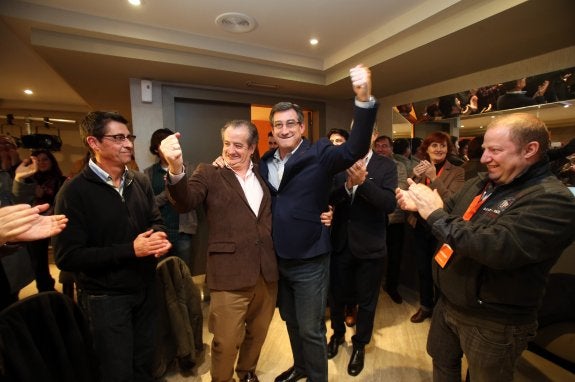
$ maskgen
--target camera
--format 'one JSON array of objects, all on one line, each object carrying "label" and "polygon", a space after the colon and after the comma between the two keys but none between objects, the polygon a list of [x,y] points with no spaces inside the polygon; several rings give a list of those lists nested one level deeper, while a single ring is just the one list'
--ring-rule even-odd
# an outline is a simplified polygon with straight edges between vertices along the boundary
[{"label": "camera", "polygon": [[22,148],[35,149],[44,149],[52,151],[60,151],[62,145],[62,141],[60,137],[56,135],[42,134],[32,134],[28,135],[23,135],[20,137],[22,144]]}]

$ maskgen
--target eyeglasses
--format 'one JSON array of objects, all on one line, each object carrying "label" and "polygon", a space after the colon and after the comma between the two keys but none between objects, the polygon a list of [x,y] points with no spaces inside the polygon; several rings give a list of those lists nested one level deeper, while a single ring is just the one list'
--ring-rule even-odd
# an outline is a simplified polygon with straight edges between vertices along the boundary
[{"label": "eyeglasses", "polygon": [[273,127],[277,129],[281,129],[284,125],[289,129],[292,129],[301,124],[301,122],[294,120],[289,120],[284,123],[279,121],[278,122],[274,122]]},{"label": "eyeglasses", "polygon": [[113,134],[115,135],[102,135],[102,138],[108,138],[112,140],[116,143],[123,143],[127,140],[131,141],[129,142],[134,142],[137,136],[133,135]]}]

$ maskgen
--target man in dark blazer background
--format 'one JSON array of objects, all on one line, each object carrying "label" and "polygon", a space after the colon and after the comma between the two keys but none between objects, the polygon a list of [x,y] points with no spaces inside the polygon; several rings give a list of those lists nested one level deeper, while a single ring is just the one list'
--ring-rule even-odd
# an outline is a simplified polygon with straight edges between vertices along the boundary
[{"label": "man in dark blazer background", "polygon": [[269,151],[262,157],[260,169],[262,176],[267,182],[272,194],[273,238],[280,274],[278,301],[281,316],[286,323],[295,364],[276,378],[277,382],[295,381],[305,377],[314,382],[327,382],[327,351],[324,318],[327,294],[330,254],[331,248],[328,228],[321,223],[319,215],[328,208],[328,201],[334,175],[349,167],[368,152],[371,134],[377,111],[375,99],[371,95],[370,70],[361,65],[349,70],[355,94],[354,130],[346,144],[335,146],[325,137],[313,144],[301,137],[305,131],[303,112],[298,105],[288,102],[280,102],[273,107],[270,116],[273,134],[278,144],[278,149]]},{"label": "man in dark blazer background", "polygon": [[190,177],[185,172],[178,132],[165,138],[160,145],[160,150],[169,164],[168,190],[177,210],[181,213],[189,211],[205,203],[209,228],[208,243],[207,282],[211,297],[208,329],[214,334],[211,351],[211,377],[214,382],[231,381],[233,377],[235,360],[238,356],[236,371],[241,382],[257,382],[256,367],[276,305],[278,272],[271,234],[271,198],[269,190],[251,159],[257,145],[258,137],[257,128],[249,121],[235,120],[227,123],[222,130],[222,155],[226,166],[222,168],[202,163]]},{"label": "man in dark blazer background", "polygon": [[[336,175],[333,189],[330,195],[330,204],[334,206],[334,216],[331,233],[333,249],[331,261],[330,288],[333,297],[330,303],[331,326],[334,332],[328,345],[328,358],[332,358],[338,353],[338,346],[345,341],[344,306],[357,303],[358,309],[355,335],[352,337],[353,349],[347,370],[349,375],[356,376],[362,371],[364,364],[364,347],[370,342],[387,249],[386,242],[386,229],[389,215],[396,208],[395,193],[398,183],[395,163],[391,159],[375,154],[371,149],[365,158],[360,159],[349,169]],[[373,129],[372,140],[378,137],[377,130]]]}]

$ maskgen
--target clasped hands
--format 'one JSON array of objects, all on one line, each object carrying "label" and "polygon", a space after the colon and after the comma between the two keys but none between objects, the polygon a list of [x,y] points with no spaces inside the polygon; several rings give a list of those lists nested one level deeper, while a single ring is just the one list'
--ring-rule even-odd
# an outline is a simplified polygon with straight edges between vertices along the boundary
[{"label": "clasped hands", "polygon": [[165,232],[159,231],[154,232],[151,228],[145,232],[138,235],[133,243],[134,250],[137,257],[144,257],[153,255],[158,258],[166,254],[171,249],[172,245],[169,241]]},{"label": "clasped hands", "polygon": [[432,181],[434,181],[437,176],[435,165],[426,160],[423,160],[413,168],[413,173],[417,178],[425,176],[431,180]]},{"label": "clasped hands", "polygon": [[423,219],[427,220],[430,214],[438,209],[443,209],[443,201],[437,190],[433,190],[425,185],[416,183],[411,179],[408,178],[407,181],[409,186],[407,190],[396,189],[396,199],[401,209],[405,210],[418,212]]},{"label": "clasped hands", "polygon": [[366,167],[365,159],[361,159],[357,161],[349,168],[346,171],[347,176],[345,185],[348,190],[350,190],[355,186],[359,186],[363,184],[367,178],[368,173]]}]

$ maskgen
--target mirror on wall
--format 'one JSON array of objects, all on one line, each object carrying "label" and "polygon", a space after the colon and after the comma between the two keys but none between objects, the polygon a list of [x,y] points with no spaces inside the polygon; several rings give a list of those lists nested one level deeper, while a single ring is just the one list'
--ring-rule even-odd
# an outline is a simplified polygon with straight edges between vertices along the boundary
[{"label": "mirror on wall", "polygon": [[[552,131],[552,135],[574,137],[575,135],[575,99],[570,100],[560,101],[513,109],[490,112],[490,113],[467,116],[461,116],[459,119],[459,136],[475,136],[483,133],[484,128],[491,122],[491,120],[499,115],[512,112],[525,112],[533,114],[545,122],[548,128]],[[559,134],[558,128],[564,130]]]},{"label": "mirror on wall", "polygon": [[[503,113],[508,113],[512,111],[523,111],[533,113],[543,120],[551,130],[558,127],[575,128],[575,71],[574,67],[529,77],[516,79],[506,82],[489,85],[475,89],[463,90],[457,93],[403,105],[399,105],[395,108],[409,123],[413,124],[416,137],[418,130],[425,130],[434,125],[443,130],[447,129],[461,137],[471,137],[481,134],[483,128],[487,126],[491,119]],[[565,131],[565,134],[575,136],[575,131]]]}]

